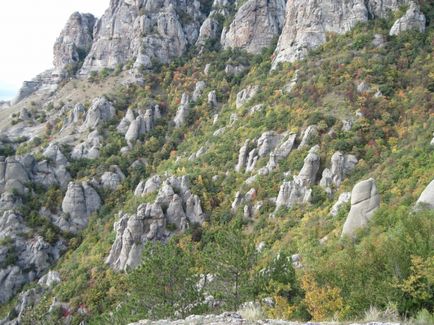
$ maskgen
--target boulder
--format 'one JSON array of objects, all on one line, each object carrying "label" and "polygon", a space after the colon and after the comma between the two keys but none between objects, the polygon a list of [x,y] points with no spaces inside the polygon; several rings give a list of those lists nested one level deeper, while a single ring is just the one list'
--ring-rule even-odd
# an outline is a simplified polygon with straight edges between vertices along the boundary
[{"label": "boulder", "polygon": [[426,19],[424,15],[420,10],[419,6],[415,2],[411,2],[408,9],[403,17],[399,18],[394,24],[391,29],[389,33],[390,36],[400,35],[399,34],[405,31],[411,30],[415,30],[421,33],[425,32],[426,24]]},{"label": "boulder", "polygon": [[118,188],[125,179],[126,178],[122,171],[120,170],[119,166],[114,165],[110,167],[110,171],[105,172],[101,177],[100,181],[101,185],[104,189],[115,190]]},{"label": "boulder", "polygon": [[208,93],[208,105],[212,108],[217,108],[218,105],[216,91],[214,90]]},{"label": "boulder", "polygon": [[342,236],[348,236],[352,237],[358,229],[366,227],[373,215],[380,205],[380,197],[377,191],[375,180],[371,178],[360,182],[353,188],[351,196],[351,208],[343,227]]},{"label": "boulder", "polygon": [[318,129],[316,125],[309,125],[304,131],[302,135],[302,139],[300,144],[299,147],[300,148],[304,147],[308,145],[312,145],[314,143],[312,143],[319,135]]},{"label": "boulder", "polygon": [[203,92],[206,87],[206,83],[203,81],[198,81],[195,86],[195,89],[192,96],[192,100],[195,102],[201,97]]},{"label": "boulder", "polygon": [[339,151],[334,153],[331,159],[331,169],[324,169],[322,178],[320,182],[320,186],[326,189],[331,189],[332,185],[338,188],[346,176],[347,176],[353,171],[355,167],[358,162],[357,158],[353,155],[345,155]]},{"label": "boulder", "polygon": [[189,107],[190,100],[188,95],[185,93],[183,93],[180,106],[178,108],[176,115],[174,119],[175,126],[179,128],[180,127],[184,125],[188,116],[190,110]]}]

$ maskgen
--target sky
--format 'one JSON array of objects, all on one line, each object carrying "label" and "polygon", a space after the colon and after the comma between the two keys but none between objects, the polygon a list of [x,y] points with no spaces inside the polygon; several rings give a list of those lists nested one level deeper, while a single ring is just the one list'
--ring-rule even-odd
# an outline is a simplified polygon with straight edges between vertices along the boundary
[{"label": "sky", "polygon": [[100,17],[109,6],[109,0],[19,0],[7,1],[1,0],[0,6],[0,100],[8,100],[13,98],[24,80],[30,80],[38,74],[52,67],[53,55],[53,46],[70,15],[75,11],[88,12]]}]

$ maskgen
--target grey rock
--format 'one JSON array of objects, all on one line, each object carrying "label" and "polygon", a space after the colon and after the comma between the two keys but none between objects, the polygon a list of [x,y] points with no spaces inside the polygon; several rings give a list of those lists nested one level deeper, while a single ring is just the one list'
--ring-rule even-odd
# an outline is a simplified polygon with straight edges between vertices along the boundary
[{"label": "grey rock", "polygon": [[315,146],[310,150],[304,161],[304,164],[298,176],[297,176],[301,181],[304,185],[309,186],[315,183],[316,177],[319,170],[320,164],[320,158],[318,154],[319,147]]},{"label": "grey rock", "polygon": [[426,19],[424,15],[420,10],[419,6],[415,2],[411,2],[409,7],[404,16],[398,19],[394,24],[391,29],[389,33],[390,36],[398,35],[405,31],[411,30],[415,30],[421,33],[425,32],[426,24]]},{"label": "grey rock", "polygon": [[120,133],[125,135],[129,129],[131,123],[135,120],[135,116],[133,111],[130,109],[128,109],[125,116],[123,117],[121,121],[117,127],[117,131]]},{"label": "grey rock", "polygon": [[273,63],[273,69],[281,62],[292,62],[304,58],[309,51],[325,43],[327,33],[332,33],[343,34],[349,31],[359,22],[365,22],[372,18],[381,17],[385,18],[393,11],[398,10],[400,6],[411,3],[411,0],[385,0],[381,1],[371,0],[353,0],[349,1],[337,0],[327,0],[323,1],[311,0],[296,0],[287,2],[285,24],[281,33],[275,53],[275,59]]},{"label": "grey rock", "polygon": [[167,222],[176,226],[179,230],[181,225],[182,220],[186,217],[186,215],[184,211],[181,197],[180,197],[176,194],[174,194],[170,203],[167,210],[166,214],[167,218]]},{"label": "grey rock", "polygon": [[342,206],[350,201],[351,197],[351,192],[343,192],[339,197],[337,201],[333,206],[330,211],[330,215],[335,216],[337,215]]},{"label": "grey rock", "polygon": [[106,189],[114,190],[118,189],[118,188],[125,179],[126,177],[117,165],[114,165],[110,167],[110,171],[104,173],[101,177],[101,186]]},{"label": "grey rock", "polygon": [[221,41],[224,48],[241,48],[250,53],[258,54],[262,49],[271,45],[274,37],[278,36],[282,29],[284,23],[285,9],[285,0],[248,0],[239,8],[229,28],[223,30]]},{"label": "grey rock", "polygon": [[353,236],[356,230],[366,227],[366,225],[380,205],[380,197],[378,193],[374,179],[370,179],[359,182],[353,189],[351,196],[351,209],[343,227],[342,236]]},{"label": "grey rock", "polygon": [[254,171],[257,162],[259,158],[258,153],[258,151],[255,147],[254,149],[250,151],[248,157],[245,171],[248,173]]},{"label": "grey rock", "polygon": [[427,208],[430,209],[434,209],[434,181],[433,179],[428,185],[421,194],[416,203],[416,208],[419,209]]},{"label": "grey rock", "polygon": [[178,108],[176,115],[174,119],[175,126],[179,128],[180,127],[184,125],[188,116],[189,112],[189,104],[190,102],[188,94],[184,93],[183,93],[180,106]]},{"label": "grey rock", "polygon": [[201,202],[199,196],[195,195],[190,195],[186,201],[186,215],[190,223],[194,223],[203,224],[205,221],[205,216],[202,209],[201,204]]},{"label": "grey rock", "polygon": [[371,88],[370,87],[368,83],[364,81],[363,81],[357,85],[357,92],[362,94],[365,93],[369,92]]},{"label": "grey rock", "polygon": [[160,176],[156,175],[151,177],[145,182],[140,182],[138,186],[136,187],[135,194],[136,196],[145,195],[158,191],[161,185],[161,180]]},{"label": "grey rock", "polygon": [[74,72],[73,70],[77,68],[80,62],[82,62],[90,50],[93,42],[93,29],[97,19],[92,14],[82,14],[75,11],[70,17],[66,25],[57,40],[54,46],[54,65],[55,69],[53,73],[62,79],[67,76],[68,72]]},{"label": "grey rock", "polygon": [[247,66],[243,65],[237,65],[227,64],[225,68],[225,71],[226,75],[231,76],[239,76],[243,74],[248,68]]},{"label": "grey rock", "polygon": [[99,150],[101,145],[102,139],[97,129],[89,134],[85,142],[80,143],[76,145],[73,149],[70,156],[74,159],[84,159],[82,158],[91,159],[95,159],[99,158]]},{"label": "grey rock", "polygon": [[170,0],[156,0],[152,1],[111,1],[109,8],[97,23],[94,32],[94,40],[90,51],[85,60],[80,73],[85,75],[103,68],[115,68],[137,57],[136,65],[144,65],[145,68],[149,68],[154,60],[163,63],[168,63],[171,59],[182,56],[187,48],[195,43],[199,34],[199,29],[205,17],[202,13],[200,3],[195,0],[178,1]]},{"label": "grey rock", "polygon": [[214,90],[208,93],[208,101],[207,99],[208,105],[212,108],[217,108],[218,105],[216,91]]},{"label": "grey rock", "polygon": [[61,282],[60,274],[56,271],[49,271],[49,272],[39,279],[38,284],[43,287],[47,287],[48,288],[53,286]]},{"label": "grey rock", "polygon": [[301,142],[299,146],[299,148],[300,148],[304,147],[313,143],[310,143],[319,136],[319,134],[318,129],[316,125],[309,125],[303,133]]},{"label": "grey rock", "polygon": [[86,115],[86,117],[83,127],[87,129],[93,130],[104,123],[112,120],[115,116],[116,111],[112,103],[108,101],[105,97],[100,97],[94,99],[90,108]]},{"label": "grey rock", "polygon": [[197,101],[202,95],[203,92],[206,87],[206,83],[203,81],[198,81],[195,86],[195,89],[193,93],[192,98],[193,101]]},{"label": "grey rock", "polygon": [[62,216],[53,222],[64,231],[76,233],[83,229],[87,226],[89,216],[100,208],[102,202],[98,194],[87,182],[78,183],[70,182],[68,188],[62,203]]},{"label": "grey rock", "polygon": [[236,106],[237,110],[239,108],[252,99],[257,94],[259,90],[259,86],[257,85],[251,85],[246,88],[242,90],[237,94],[236,102]]},{"label": "grey rock", "polygon": [[280,135],[273,131],[269,131],[264,133],[263,133],[257,142],[258,152],[259,157],[262,157],[267,155],[272,151],[274,150],[278,143],[281,139]]},{"label": "grey rock", "polygon": [[9,266],[4,269],[0,269],[0,303],[4,303],[8,301],[12,296],[18,292],[18,291],[27,281],[26,277],[18,266]]},{"label": "grey rock", "polygon": [[334,186],[338,188],[346,176],[347,176],[353,171],[355,167],[358,162],[357,158],[353,155],[345,155],[338,151],[334,153],[331,159],[331,168],[330,170],[326,168],[323,172],[323,176],[320,182],[320,186],[324,188],[330,188]]},{"label": "grey rock", "polygon": [[83,119],[86,113],[86,109],[85,108],[82,104],[78,103],[79,104],[76,104],[70,114],[69,122],[73,124],[77,124],[81,122]]}]

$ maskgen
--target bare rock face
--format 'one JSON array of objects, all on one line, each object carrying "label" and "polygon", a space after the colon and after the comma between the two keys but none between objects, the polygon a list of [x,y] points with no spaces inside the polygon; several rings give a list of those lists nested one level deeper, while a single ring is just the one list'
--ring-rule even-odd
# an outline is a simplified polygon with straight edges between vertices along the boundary
[{"label": "bare rock face", "polygon": [[102,138],[98,132],[98,129],[88,134],[87,139],[83,142],[76,145],[72,150],[71,155],[73,159],[97,159],[99,156],[99,152],[102,142]]},{"label": "bare rock face", "polygon": [[[200,198],[196,195],[192,194],[189,189],[189,182],[187,176],[179,177],[172,176],[162,180],[161,176],[153,176],[146,181],[139,184],[135,191],[136,196],[145,195],[151,193],[158,192],[154,203],[140,205],[135,215],[119,214],[119,220],[113,225],[116,232],[116,238],[106,262],[114,269],[120,271],[124,271],[128,269],[137,267],[141,260],[141,253],[145,242],[158,240],[163,241],[170,237],[174,231],[183,231],[192,223],[197,223],[201,224],[205,221],[201,205]],[[169,224],[176,227],[170,231],[165,226]]]},{"label": "bare rock face", "polygon": [[377,191],[375,180],[371,178],[367,180],[359,182],[353,189],[351,196],[351,209],[348,215],[343,228],[342,236],[353,236],[355,231],[366,226],[368,222],[380,205],[380,197]]},{"label": "bare rock face", "polygon": [[183,126],[186,122],[190,109],[190,98],[188,94],[183,92],[182,96],[180,106],[178,107],[176,115],[174,119],[175,126],[178,128]]},{"label": "bare rock face", "polygon": [[346,176],[350,174],[354,169],[358,161],[356,157],[352,155],[345,155],[339,151],[334,153],[331,159],[331,169],[326,168],[323,172],[322,178],[320,182],[320,186],[331,191],[331,187],[334,186],[338,188]]},{"label": "bare rock face", "polygon": [[418,200],[417,199],[416,208],[419,209],[427,208],[430,209],[434,209],[434,180],[430,182],[430,183],[421,194]]},{"label": "bare rock face", "polygon": [[67,69],[71,69],[70,73],[79,66],[77,65],[84,60],[91,48],[93,40],[93,29],[97,19],[92,14],[82,14],[75,11],[70,17],[65,27],[58,38],[54,46],[54,65],[55,69],[53,73],[62,78],[67,74]]},{"label": "bare rock face", "polygon": [[314,184],[320,165],[320,158],[318,154],[318,147],[316,146],[311,149],[304,161],[304,164],[299,174],[291,181],[285,182],[281,185],[276,202],[276,210],[282,207],[290,208],[297,204],[308,203],[311,199],[312,191],[310,187]]},{"label": "bare rock face", "polygon": [[351,193],[349,192],[343,192],[339,197],[337,201],[333,206],[330,211],[330,215],[334,216],[338,216],[337,215],[342,206],[350,201],[351,197]]},{"label": "bare rock face", "polygon": [[86,227],[89,216],[100,208],[102,203],[98,193],[87,182],[77,183],[71,182],[68,186],[68,188],[62,203],[62,210],[63,214],[57,219],[53,220],[56,225],[64,231],[72,233],[77,233]]},{"label": "bare rock face", "polygon": [[83,127],[87,129],[93,130],[104,123],[114,118],[116,111],[112,103],[108,101],[105,97],[100,97],[94,99],[90,108],[86,115],[86,117]]},{"label": "bare rock face", "polygon": [[119,64],[124,64],[135,57],[137,65],[142,65],[146,67],[152,67],[152,61],[156,60],[162,63],[167,63],[171,59],[181,56],[188,47],[196,42],[199,34],[199,29],[204,19],[199,0],[185,0],[181,1],[169,0],[130,1],[124,0],[111,0],[109,8],[97,23],[94,32],[94,42],[81,70],[81,74],[87,74],[91,71],[99,70],[103,68],[114,68]]},{"label": "bare rock face", "polygon": [[397,20],[392,27],[389,34],[392,36],[400,34],[402,32],[409,30],[414,30],[418,31],[422,33],[425,31],[426,25],[426,19],[423,13],[421,13],[420,9],[415,3],[411,3],[407,11],[404,16]]},{"label": "bare rock face", "polygon": [[285,7],[285,0],[249,0],[240,7],[228,29],[224,29],[222,34],[221,41],[224,48],[241,48],[250,53],[258,54],[262,49],[271,45],[274,37],[279,36],[284,23]]},{"label": "bare rock face", "polygon": [[200,46],[204,46],[207,41],[210,42],[220,40],[223,27],[223,22],[221,18],[225,18],[229,16],[233,11],[233,7],[235,6],[235,0],[214,0],[212,6],[210,13],[201,26],[198,39],[196,45]]},{"label": "bare rock face", "polygon": [[105,189],[114,190],[118,189],[121,184],[125,179],[126,178],[124,174],[121,170],[118,165],[114,165],[110,166],[110,171],[105,172],[101,177],[100,182],[101,186]]},{"label": "bare rock face", "polygon": [[252,99],[257,94],[259,90],[259,86],[255,85],[250,85],[245,89],[241,90],[237,95],[236,102],[236,106],[237,110],[239,108]]},{"label": "bare rock face", "polygon": [[322,1],[314,0],[296,0],[287,2],[286,15],[286,21],[275,52],[276,57],[273,64],[274,68],[279,62],[291,62],[304,58],[308,51],[325,43],[327,33],[333,33],[342,34],[348,32],[359,22],[365,22],[372,18],[381,17],[386,17],[392,12],[398,10],[400,6],[411,3],[411,0],[353,0],[349,1],[339,0],[326,0]]}]

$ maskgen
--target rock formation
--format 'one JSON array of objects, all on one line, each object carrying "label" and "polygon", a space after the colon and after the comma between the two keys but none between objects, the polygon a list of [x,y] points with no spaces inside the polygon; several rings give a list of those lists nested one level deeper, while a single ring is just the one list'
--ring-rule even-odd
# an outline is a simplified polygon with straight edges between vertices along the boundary
[{"label": "rock formation", "polygon": [[224,29],[222,33],[221,42],[224,48],[240,48],[245,50],[250,53],[258,54],[262,49],[271,45],[274,38],[280,35],[284,23],[285,9],[285,0],[248,0],[239,8],[232,22],[229,27]]},{"label": "rock formation", "polygon": [[354,169],[358,161],[356,157],[352,155],[345,155],[338,151],[334,153],[331,159],[331,167],[329,170],[328,168],[324,169],[320,183],[320,186],[330,193],[332,187],[338,188],[346,176],[350,174]]},{"label": "rock formation", "polygon": [[205,17],[201,11],[200,3],[195,0],[178,1],[170,0],[138,1],[126,0],[110,1],[110,7],[96,24],[94,32],[94,39],[91,50],[85,60],[80,73],[85,74],[105,68],[114,68],[118,65],[124,64],[135,58],[135,67],[143,66],[147,68],[151,67],[154,60],[165,64],[171,59],[181,56],[189,46],[195,43],[199,34],[199,29]]},{"label": "rock formation", "polygon": [[99,158],[99,152],[102,142],[102,138],[99,134],[97,129],[88,135],[87,139],[83,142],[76,145],[73,149],[70,156],[74,159],[95,159]]},{"label": "rock formation", "polygon": [[[137,187],[135,191],[135,196],[140,196],[152,193],[158,192],[154,203],[144,204],[138,207],[136,214],[128,215],[120,212],[118,221],[113,225],[116,233],[116,238],[106,262],[114,269],[120,271],[136,267],[140,262],[142,249],[145,242],[153,240],[158,240],[162,241],[171,236],[174,230],[181,231],[186,229],[190,223],[197,223],[201,224],[205,221],[199,197],[191,193],[189,189],[189,181],[187,176],[177,177],[173,176],[166,178],[163,182],[161,176],[153,176],[145,182],[141,182]],[[171,232],[165,227],[170,224],[173,228]]]},{"label": "rock formation", "polygon": [[351,197],[351,193],[349,192],[343,192],[339,197],[337,201],[333,206],[330,211],[330,215],[334,216],[338,216],[337,215],[342,206],[350,201]]},{"label": "rock formation", "polygon": [[390,31],[391,36],[400,34],[402,32],[409,30],[415,30],[421,33],[425,31],[426,20],[425,16],[421,12],[418,6],[413,2],[411,2],[409,7],[404,16],[400,18],[395,22]]},{"label": "rock formation", "polygon": [[371,178],[357,183],[353,189],[351,195],[351,209],[343,227],[342,236],[353,236],[357,230],[366,226],[368,222],[372,217],[374,213],[380,205],[380,197],[378,193],[374,179]]},{"label": "rock formation", "polygon": [[188,116],[190,107],[189,108],[190,100],[190,99],[187,93],[183,93],[182,96],[180,105],[178,108],[174,121],[176,127],[180,127],[184,125]]},{"label": "rock formation", "polygon": [[93,187],[92,187],[86,182],[77,183],[72,181],[68,186],[68,188],[62,203],[62,215],[54,219],[53,222],[61,229],[66,232],[77,233],[86,227],[89,216],[100,208],[102,202],[98,194]]},{"label": "rock formation", "polygon": [[67,73],[74,73],[74,70],[78,68],[79,63],[83,61],[92,47],[93,39],[93,29],[97,19],[92,14],[83,14],[76,12],[71,15],[69,19],[57,40],[54,46],[54,65],[55,69],[53,73],[61,79],[63,79]]},{"label": "rock formation", "polygon": [[245,89],[241,90],[237,95],[236,102],[236,106],[237,110],[239,108],[249,101],[257,94],[259,90],[259,86],[255,85],[250,85]]},{"label": "rock formation", "polygon": [[85,121],[83,125],[84,128],[90,130],[95,130],[99,126],[106,122],[110,121],[115,117],[116,111],[112,103],[108,101],[105,97],[100,97],[94,99],[91,106],[87,112]]},{"label": "rock formation", "polygon": [[[337,0],[327,0],[323,1],[311,0],[296,0],[287,2],[285,23],[275,53],[276,57],[273,64],[274,68],[280,62],[291,62],[301,59],[307,54],[309,50],[316,48],[326,42],[326,33],[333,33],[342,34],[350,31],[358,22],[365,22],[372,18],[381,17],[386,17],[392,12],[398,10],[400,6],[411,3],[411,0],[390,0],[384,1],[366,0],[353,0],[349,1]],[[397,24],[402,26],[405,20],[405,26],[412,25],[418,15],[409,14],[409,17]]]},{"label": "rock formation", "polygon": [[419,198],[416,203],[416,208],[419,209],[427,208],[430,209],[434,209],[434,180],[428,184],[428,185],[421,194]]}]

